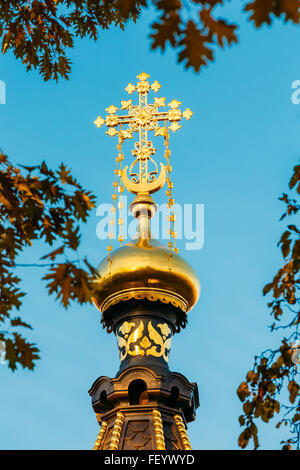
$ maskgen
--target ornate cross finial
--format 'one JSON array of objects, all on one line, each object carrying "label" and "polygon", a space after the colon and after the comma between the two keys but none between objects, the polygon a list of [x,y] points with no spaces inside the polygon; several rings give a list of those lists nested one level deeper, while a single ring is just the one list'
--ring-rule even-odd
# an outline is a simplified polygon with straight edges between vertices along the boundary
[{"label": "ornate cross finial", "polygon": [[135,86],[131,83],[124,89],[131,95],[136,90],[139,96],[139,104],[135,105],[132,103],[132,99],[125,101],[121,101],[121,110],[126,110],[128,115],[117,115],[118,108],[113,105],[106,108],[107,114],[104,120],[100,115],[94,122],[99,129],[105,123],[108,129],[106,132],[111,138],[118,134],[119,142],[119,148],[125,139],[132,139],[135,132],[139,133],[138,141],[135,142],[132,154],[135,158],[129,169],[129,178],[127,175],[127,165],[122,172],[123,185],[131,192],[135,194],[144,193],[152,193],[160,189],[165,182],[168,169],[161,163],[161,170],[159,176],[157,164],[152,157],[157,150],[153,147],[152,141],[148,139],[148,132],[153,131],[155,136],[163,136],[168,144],[169,138],[169,130],[175,132],[182,127],[179,123],[182,117],[189,120],[193,114],[188,107],[183,113],[178,107],[182,104],[174,98],[168,105],[169,109],[162,111],[158,109],[166,107],[164,96],[160,98],[154,97],[154,104],[148,104],[147,100],[149,91],[151,90],[157,93],[162,86],[155,80],[151,85],[148,81],[149,75],[144,72],[137,76],[138,82]]}]

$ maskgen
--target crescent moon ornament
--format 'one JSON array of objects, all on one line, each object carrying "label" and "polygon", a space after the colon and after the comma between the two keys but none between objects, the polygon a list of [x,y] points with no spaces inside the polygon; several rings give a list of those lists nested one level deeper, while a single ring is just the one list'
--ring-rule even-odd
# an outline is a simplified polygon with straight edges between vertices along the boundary
[{"label": "crescent moon ornament", "polygon": [[150,194],[158,191],[164,186],[166,178],[166,170],[164,165],[160,162],[161,170],[159,176],[155,180],[151,182],[147,182],[134,183],[128,178],[127,173],[128,165],[122,171],[122,178],[125,188],[129,191],[134,194],[143,193],[148,193]]}]

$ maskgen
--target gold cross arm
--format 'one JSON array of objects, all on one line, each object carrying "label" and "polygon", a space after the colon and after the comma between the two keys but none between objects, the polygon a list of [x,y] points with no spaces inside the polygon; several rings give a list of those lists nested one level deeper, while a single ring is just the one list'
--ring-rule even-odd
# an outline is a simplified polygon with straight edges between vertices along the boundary
[{"label": "gold cross arm", "polygon": [[[179,123],[182,117],[189,120],[193,113],[189,108],[182,112],[178,107],[182,104],[174,99],[168,104],[169,110],[165,111],[159,111],[159,108],[166,106],[164,97],[159,98],[155,96],[153,104],[147,104],[147,95],[151,89],[156,92],[162,87],[156,80],[151,86],[147,80],[150,76],[144,72],[136,77],[140,80],[135,87],[131,82],[125,89],[130,94],[137,90],[139,97],[139,105],[133,105],[131,99],[121,101],[121,110],[128,110],[128,115],[119,115],[115,113],[120,109],[113,105],[106,108],[107,114],[104,120],[100,115],[94,122],[99,129],[105,123],[108,129],[106,133],[112,137],[118,133],[123,139],[132,138],[132,133],[137,132],[154,131],[156,136],[161,135],[166,135],[169,129],[175,132],[182,127]],[[159,122],[164,122],[165,126],[160,128]],[[120,125],[120,133],[115,129]],[[169,127],[167,129],[167,123],[170,123]],[[125,124],[128,128],[124,129]]]}]

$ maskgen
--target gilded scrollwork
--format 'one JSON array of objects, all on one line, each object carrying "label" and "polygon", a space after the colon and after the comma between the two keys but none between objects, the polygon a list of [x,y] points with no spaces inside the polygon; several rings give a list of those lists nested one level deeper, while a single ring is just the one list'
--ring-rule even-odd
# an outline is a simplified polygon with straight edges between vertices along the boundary
[{"label": "gilded scrollwork", "polygon": [[134,323],[130,323],[126,321],[121,325],[121,327],[119,329],[124,336],[126,336],[131,330],[134,325],[135,327]]},{"label": "gilded scrollwork", "polygon": [[157,330],[152,325],[151,321],[149,321],[148,326],[149,337],[155,344],[150,348],[146,349],[146,355],[148,356],[150,355],[158,357],[163,356],[164,360],[168,363],[168,358],[171,346],[171,342],[172,338],[171,331],[167,324],[158,324],[157,327],[159,327],[161,331],[160,335]]},{"label": "gilded scrollwork", "polygon": [[120,361],[124,360],[128,354],[133,356],[141,354],[144,355],[144,350],[140,348],[141,347],[136,344],[141,338],[144,330],[144,326],[141,320],[139,324],[132,332],[132,328],[135,327],[135,323],[130,323],[126,322],[119,328],[119,332],[123,333],[124,337],[117,333],[116,335],[120,354]]},{"label": "gilded scrollwork", "polygon": [[168,362],[171,345],[172,336],[172,332],[167,323],[159,323],[154,327],[150,319],[146,324],[140,319],[139,324],[125,321],[117,330],[116,334],[120,355],[120,360],[123,361],[128,355],[133,356],[141,355],[161,357],[167,362]]}]

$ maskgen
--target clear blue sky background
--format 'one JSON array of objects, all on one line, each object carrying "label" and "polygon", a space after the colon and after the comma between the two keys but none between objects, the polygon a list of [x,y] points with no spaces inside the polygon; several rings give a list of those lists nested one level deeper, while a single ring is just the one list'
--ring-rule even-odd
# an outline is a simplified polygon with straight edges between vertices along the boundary
[{"label": "clear blue sky background", "polygon": [[[63,161],[84,186],[97,194],[98,202],[111,202],[114,161],[114,141],[93,125],[93,120],[111,104],[117,105],[128,96],[123,88],[143,70],[164,85],[158,95],[177,99],[194,111],[194,116],[172,139],[175,194],[177,203],[205,203],[205,246],[200,252],[180,252],[194,266],[202,285],[202,296],[190,315],[188,328],[174,338],[169,368],[187,375],[187,379],[198,382],[201,403],[196,422],[189,424],[189,434],[194,449],[236,449],[239,430],[238,417],[242,407],[236,395],[236,388],[252,365],[254,355],[276,343],[276,335],[269,333],[267,326],[271,322],[265,300],[261,294],[263,286],[270,281],[282,260],[276,244],[284,227],[278,221],[283,209],[277,198],[287,187],[293,166],[299,161],[300,107],[291,103],[291,82],[300,78],[299,50],[300,46],[300,28],[277,24],[257,32],[240,12],[241,1],[227,7],[232,19],[241,23],[240,44],[224,51],[216,51],[216,61],[198,75],[177,64],[172,50],[162,54],[150,51],[148,36],[152,12],[147,11],[136,25],[132,24],[123,32],[117,29],[104,32],[97,43],[87,40],[79,41],[71,55],[73,66],[70,81],[44,83],[36,72],[26,73],[25,68],[10,55],[0,57],[0,77],[7,85],[7,105],[0,105],[0,145],[13,162],[30,165],[45,161],[54,168]],[[118,355],[114,337],[101,329],[98,311],[94,307],[73,305],[67,312],[48,296],[40,279],[43,273],[40,268],[25,268],[19,272],[24,277],[23,288],[28,291],[21,313],[23,318],[35,327],[26,335],[40,346],[42,358],[34,372],[19,370],[14,373],[0,365],[0,445],[2,449],[91,449],[99,429],[86,391],[99,375],[114,376],[118,368]],[[96,265],[105,255],[106,242],[96,238],[97,215],[94,211],[83,231],[80,256],[86,255]],[[260,425],[260,442],[263,449],[277,449],[285,430],[273,430],[271,425]],[[22,262],[36,262],[49,250],[37,245],[22,255]]]}]

